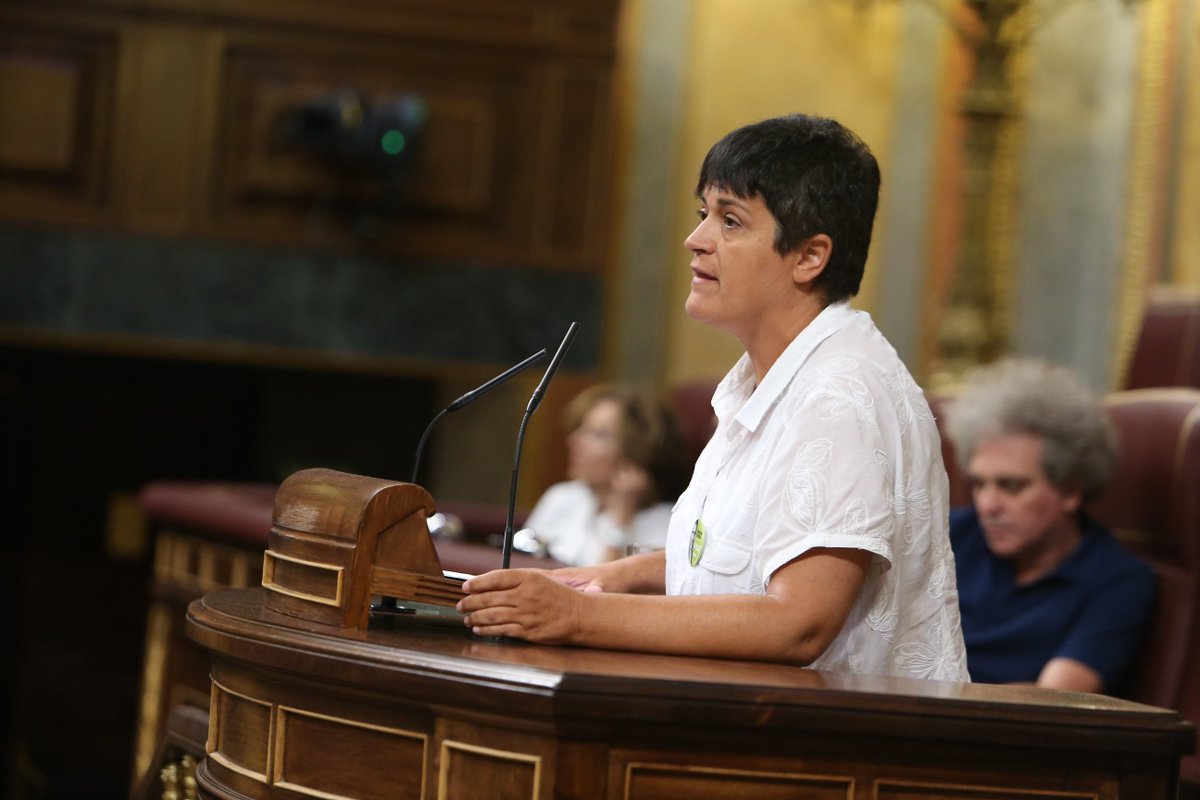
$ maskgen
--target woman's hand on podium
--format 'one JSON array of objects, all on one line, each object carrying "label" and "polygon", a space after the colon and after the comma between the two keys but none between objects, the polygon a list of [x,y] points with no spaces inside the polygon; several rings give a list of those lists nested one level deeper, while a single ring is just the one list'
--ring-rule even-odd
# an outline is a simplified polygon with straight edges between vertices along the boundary
[{"label": "woman's hand on podium", "polygon": [[462,585],[467,595],[456,607],[476,635],[495,637],[507,636],[545,644],[586,644],[625,647],[627,616],[639,610],[655,619],[658,610],[622,601],[639,601],[625,593],[660,594],[664,591],[665,556],[661,550],[587,567],[569,567],[549,571],[537,569],[501,569],[471,578]]},{"label": "woman's hand on podium", "polygon": [[464,622],[476,635],[492,637],[506,636],[546,644],[560,644],[572,642],[581,629],[583,609],[589,594],[600,592],[602,588],[581,574],[574,579],[582,583],[577,587],[558,577],[557,573],[588,573],[590,569],[561,569],[553,573],[535,569],[500,569],[471,578],[462,586],[467,596],[457,604],[457,610],[464,615]]}]

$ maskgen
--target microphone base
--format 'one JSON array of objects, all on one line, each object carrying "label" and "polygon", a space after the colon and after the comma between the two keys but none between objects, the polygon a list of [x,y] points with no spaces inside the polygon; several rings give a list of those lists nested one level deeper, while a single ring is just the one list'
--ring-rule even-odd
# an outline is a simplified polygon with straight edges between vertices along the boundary
[{"label": "microphone base", "polygon": [[417,609],[406,605],[399,605],[397,599],[392,597],[382,597],[378,603],[374,603],[369,606],[369,614],[389,614],[412,615],[417,613]]},{"label": "microphone base", "polygon": [[396,598],[381,597],[379,602],[370,604],[370,624],[385,628],[414,625],[430,626],[469,633],[463,621],[463,615],[453,608],[429,604],[417,601],[405,600],[398,602]]}]

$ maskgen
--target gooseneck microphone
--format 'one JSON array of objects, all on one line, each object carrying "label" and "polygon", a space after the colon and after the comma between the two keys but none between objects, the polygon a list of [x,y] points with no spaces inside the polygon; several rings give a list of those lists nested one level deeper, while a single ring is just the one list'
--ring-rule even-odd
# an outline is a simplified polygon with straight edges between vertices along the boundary
[{"label": "gooseneck microphone", "polygon": [[572,322],[562,340],[539,384],[533,392],[521,421],[517,436],[505,529],[503,535],[502,558],[502,568],[509,568],[514,535],[513,527],[520,458],[527,424],[533,413],[540,404],[550,382],[571,344],[578,328],[578,322]]},{"label": "gooseneck microphone", "polygon": [[417,483],[418,473],[424,448],[427,440],[436,423],[446,414],[458,410],[472,402],[514,376],[544,359],[548,353],[544,348],[478,387],[462,395],[437,414],[428,425],[420,438],[415,455],[411,483]]}]

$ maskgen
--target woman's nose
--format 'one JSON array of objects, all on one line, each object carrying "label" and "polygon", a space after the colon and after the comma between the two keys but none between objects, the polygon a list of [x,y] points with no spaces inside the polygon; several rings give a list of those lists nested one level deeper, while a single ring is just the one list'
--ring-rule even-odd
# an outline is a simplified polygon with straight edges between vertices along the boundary
[{"label": "woman's nose", "polygon": [[685,246],[688,251],[693,253],[710,252],[712,247],[711,238],[707,233],[705,229],[705,222],[703,219],[685,239]]}]

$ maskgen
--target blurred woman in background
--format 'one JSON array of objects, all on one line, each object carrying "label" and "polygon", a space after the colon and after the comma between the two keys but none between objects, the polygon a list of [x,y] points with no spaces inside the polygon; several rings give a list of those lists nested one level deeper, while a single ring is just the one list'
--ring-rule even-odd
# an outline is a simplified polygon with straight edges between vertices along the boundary
[{"label": "blurred woman in background", "polygon": [[529,515],[525,529],[518,533],[513,546],[528,552],[544,552],[560,562],[576,566],[588,566],[638,551],[658,549],[664,545],[671,508],[686,482],[689,469],[677,419],[670,408],[650,394],[626,385],[600,384],[583,391],[567,408],[568,481],[549,487]]}]

